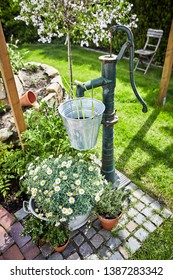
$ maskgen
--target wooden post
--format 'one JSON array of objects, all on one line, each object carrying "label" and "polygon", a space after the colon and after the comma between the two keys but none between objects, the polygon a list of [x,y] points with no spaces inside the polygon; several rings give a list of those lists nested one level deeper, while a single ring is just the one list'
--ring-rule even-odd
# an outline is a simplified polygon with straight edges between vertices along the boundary
[{"label": "wooden post", "polygon": [[15,82],[13,73],[9,57],[5,39],[1,23],[0,21],[0,68],[4,83],[5,88],[7,93],[8,100],[13,114],[18,135],[20,140],[21,140],[21,132],[23,132],[26,128],[25,122],[24,121],[23,112],[20,103],[16,85]]},{"label": "wooden post", "polygon": [[167,47],[165,59],[164,66],[163,68],[161,81],[160,86],[160,90],[158,100],[158,104],[161,106],[165,104],[166,100],[167,91],[171,75],[172,68],[173,64],[173,20],[172,22],[169,37]]}]

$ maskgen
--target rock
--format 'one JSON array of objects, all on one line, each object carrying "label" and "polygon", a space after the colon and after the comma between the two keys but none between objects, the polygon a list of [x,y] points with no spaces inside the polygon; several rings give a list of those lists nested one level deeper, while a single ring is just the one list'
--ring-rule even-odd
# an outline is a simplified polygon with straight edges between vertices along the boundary
[{"label": "rock", "polygon": [[59,83],[62,88],[64,88],[64,86],[62,82],[62,79],[60,75],[56,75],[50,82],[51,84],[54,83]]},{"label": "rock", "polygon": [[53,83],[49,85],[46,87],[46,89],[48,93],[52,93],[53,92],[58,93],[60,85],[57,83]]},{"label": "rock", "polygon": [[7,140],[7,139],[14,133],[6,128],[2,128],[1,130],[0,128],[0,141],[2,141],[2,142]]},{"label": "rock", "polygon": [[6,94],[3,82],[1,78],[0,79],[0,100],[2,100],[6,98]]},{"label": "rock", "polygon": [[54,93],[50,93],[40,101],[42,102],[46,102],[49,106],[53,106],[55,103],[58,104],[57,95],[55,92]]},{"label": "rock", "polygon": [[61,86],[59,86],[61,85],[57,83],[53,83],[49,85],[46,89],[48,93],[56,93],[56,97],[59,103],[62,102],[63,96],[63,90]]},{"label": "rock", "polygon": [[50,77],[55,77],[56,75],[60,75],[59,74],[58,70],[51,66],[49,66],[45,64],[41,64],[41,66],[44,70],[46,74]]}]

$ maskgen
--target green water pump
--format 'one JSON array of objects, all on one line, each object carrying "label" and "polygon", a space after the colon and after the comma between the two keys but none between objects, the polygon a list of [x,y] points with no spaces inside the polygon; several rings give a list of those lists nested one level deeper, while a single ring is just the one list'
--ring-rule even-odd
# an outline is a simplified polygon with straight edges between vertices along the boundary
[{"label": "green water pump", "polygon": [[135,95],[139,101],[142,105],[142,110],[145,114],[147,111],[147,105],[137,91],[134,79],[134,66],[133,62],[134,56],[134,42],[133,35],[130,29],[125,26],[121,25],[116,25],[110,28],[110,34],[112,39],[114,34],[114,33],[120,30],[126,32],[128,39],[122,46],[118,55],[112,54],[112,48],[110,44],[110,54],[98,57],[101,62],[102,68],[102,76],[99,78],[85,82],[84,83],[76,81],[76,93],[78,97],[83,97],[85,91],[97,87],[102,86],[103,102],[105,106],[105,110],[103,116],[102,122],[103,126],[102,141],[102,162],[101,171],[107,180],[114,183],[118,186],[120,180],[115,170],[114,161],[114,140],[113,142],[114,134],[114,125],[118,120],[114,106],[114,93],[116,85],[116,64],[123,56],[126,49],[129,49],[130,53],[129,62],[130,82]]}]

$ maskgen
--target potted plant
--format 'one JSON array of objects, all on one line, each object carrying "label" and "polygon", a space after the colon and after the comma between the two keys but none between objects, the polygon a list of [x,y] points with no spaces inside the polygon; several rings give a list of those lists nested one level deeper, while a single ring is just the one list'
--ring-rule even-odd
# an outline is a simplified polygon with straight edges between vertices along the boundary
[{"label": "potted plant", "polygon": [[31,215],[24,220],[23,225],[23,230],[21,234],[21,236],[27,236],[27,235],[31,236],[32,241],[37,244],[39,245],[45,242],[45,234],[47,233],[49,226],[50,225],[46,222],[42,220],[36,218],[35,216]]},{"label": "potted plant", "polygon": [[51,247],[55,249],[54,250],[58,252],[62,252],[67,246],[69,242],[69,236],[70,232],[66,226],[62,224],[61,225],[57,227],[58,226],[53,226],[49,225],[49,229],[45,235],[46,242],[50,243]]},{"label": "potted plant", "polygon": [[70,142],[72,147],[78,150],[88,150],[94,147],[96,144],[97,139],[100,125],[102,120],[102,116],[105,109],[105,105],[101,101],[97,100],[92,98],[81,98],[71,99],[61,104],[58,108],[59,114],[61,115],[62,119],[67,131]]},{"label": "potted plant", "polygon": [[21,236],[31,236],[32,241],[38,245],[39,246],[40,246],[46,242],[50,243],[51,247],[55,249],[56,251],[61,252],[65,249],[69,242],[69,236],[70,232],[65,225],[58,226],[52,225],[52,224],[37,218],[36,217],[32,215],[25,219],[23,223],[23,230],[21,234]]},{"label": "potted plant", "polygon": [[[28,167],[24,177],[23,184],[27,187],[28,193],[31,197],[29,201],[28,210],[34,214],[38,218],[51,222],[53,224],[59,225],[64,222],[68,223],[70,229],[74,230],[85,224],[90,214],[91,209],[93,208],[105,185],[106,181],[100,173],[100,169],[94,159],[89,158],[87,160],[84,153],[78,153],[72,157],[67,154],[63,155],[61,154],[55,158],[52,155],[40,162],[38,157],[35,163],[31,163]],[[24,206],[26,212],[26,205],[25,201]],[[79,218],[83,218],[80,222]]]},{"label": "potted plant", "polygon": [[109,183],[109,184],[105,186],[104,190],[97,202],[96,205],[95,210],[102,226],[105,229],[110,230],[117,225],[119,220],[122,216],[124,208],[127,207],[129,200],[129,192],[125,190],[123,189],[125,188],[116,189],[112,183]]}]

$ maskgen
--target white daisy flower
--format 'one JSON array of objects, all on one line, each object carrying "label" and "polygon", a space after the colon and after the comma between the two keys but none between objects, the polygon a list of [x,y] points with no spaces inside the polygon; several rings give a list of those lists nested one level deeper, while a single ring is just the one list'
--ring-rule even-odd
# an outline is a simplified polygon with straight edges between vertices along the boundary
[{"label": "white daisy flower", "polygon": [[75,200],[73,197],[70,197],[69,199],[69,203],[72,204],[74,204]]},{"label": "white daisy flower", "polygon": [[71,192],[67,192],[67,196],[70,196],[68,197],[72,196],[72,193]]},{"label": "white daisy flower", "polygon": [[48,190],[45,190],[44,193],[45,195],[48,194]]},{"label": "white daisy flower", "polygon": [[71,215],[73,212],[74,211],[70,208],[68,208],[67,211],[67,215]]},{"label": "white daisy flower", "polygon": [[41,180],[40,183],[41,186],[44,186],[46,182],[45,180]]},{"label": "white daisy flower", "polygon": [[95,170],[94,169],[94,167],[93,166],[89,166],[88,170],[91,171]]},{"label": "white daisy flower", "polygon": [[79,194],[84,194],[85,192],[85,190],[81,188],[79,190]]},{"label": "white daisy flower", "polygon": [[98,195],[95,196],[95,200],[97,203],[100,199],[100,196]]},{"label": "white daisy flower", "polygon": [[60,220],[60,222],[65,222],[66,220],[66,218],[62,217]]},{"label": "white daisy flower", "polygon": [[52,170],[49,168],[47,168],[46,172],[49,176],[50,175],[52,174]]},{"label": "white daisy flower", "polygon": [[47,218],[52,217],[52,212],[49,212],[45,214]]},{"label": "white daisy flower", "polygon": [[65,175],[61,178],[63,178],[63,180],[67,180],[67,176]]},{"label": "white daisy flower", "polygon": [[57,185],[60,184],[61,180],[62,179],[58,178],[55,180],[55,182]]},{"label": "white daisy flower", "polygon": [[56,222],[55,225],[57,228],[60,224],[60,222]]},{"label": "white daisy flower", "polygon": [[37,189],[35,188],[33,188],[31,189],[32,195],[36,195],[37,193]]},{"label": "white daisy flower", "polygon": [[62,209],[62,213],[65,214],[67,214],[67,208],[63,207]]},{"label": "white daisy flower", "polygon": [[55,186],[54,189],[57,193],[58,192],[60,191],[60,187],[59,186]]},{"label": "white daisy flower", "polygon": [[64,160],[61,165],[61,167],[65,167],[67,164],[66,160],[65,162]]},{"label": "white daisy flower", "polygon": [[76,178],[78,178],[78,174],[74,173],[73,172],[73,177]]},{"label": "white daisy flower", "polygon": [[81,181],[79,179],[75,181],[76,186],[77,185],[80,185],[81,183]]}]

